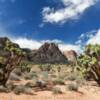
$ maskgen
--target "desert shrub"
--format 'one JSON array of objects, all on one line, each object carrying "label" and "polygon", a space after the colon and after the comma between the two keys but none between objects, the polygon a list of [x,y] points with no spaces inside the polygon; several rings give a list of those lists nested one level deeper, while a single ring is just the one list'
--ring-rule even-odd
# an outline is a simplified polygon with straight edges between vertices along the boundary
[{"label": "desert shrub", "polygon": [[24,85],[19,85],[15,87],[13,91],[14,91],[15,94],[19,95],[23,93],[24,94],[32,95],[33,94],[33,90],[29,87],[27,87]]},{"label": "desert shrub", "polygon": [[28,82],[24,85],[27,87],[28,87],[32,88],[36,86],[36,81],[35,80],[31,82]]},{"label": "desert shrub", "polygon": [[53,81],[54,86],[55,85],[64,85],[65,84],[63,79],[59,78],[55,79]]},{"label": "desert shrub", "polygon": [[46,88],[47,84],[47,82],[42,80],[39,80],[36,82],[36,86],[42,89],[45,88]]},{"label": "desert shrub", "polygon": [[31,70],[32,63],[26,60],[27,61],[21,61],[20,65],[19,66],[19,67],[21,71],[21,72],[26,73],[27,72],[28,74]]},{"label": "desert shrub", "polygon": [[16,68],[11,72],[13,73],[17,74],[15,75],[21,76],[22,73],[20,68]]},{"label": "desert shrub", "polygon": [[79,89],[78,84],[72,83],[71,83],[67,85],[67,90],[72,91],[78,91],[78,87]]},{"label": "desert shrub", "polygon": [[39,67],[41,70],[42,71],[48,71],[48,72],[52,69],[52,65],[50,64],[46,64],[42,65],[39,65]]},{"label": "desert shrub", "polygon": [[53,94],[62,94],[63,92],[62,93],[61,88],[57,87],[54,87],[52,90]]},{"label": "desert shrub", "polygon": [[17,75],[13,73],[12,72],[9,78],[10,79],[8,80],[19,81],[21,80],[20,76]]},{"label": "desert shrub", "polygon": [[0,92],[3,92],[8,93],[9,91],[10,90],[5,87],[1,85],[0,88]]},{"label": "desert shrub", "polygon": [[6,84],[6,86],[9,91],[13,91],[13,90],[16,86],[16,84],[15,86],[13,82],[10,82]]},{"label": "desert shrub", "polygon": [[38,77],[37,73],[33,72],[32,72],[25,74],[25,77],[24,78],[28,80],[36,79]]},{"label": "desert shrub", "polygon": [[77,80],[78,76],[76,73],[69,73],[65,78],[65,80],[69,80],[72,81]]},{"label": "desert shrub", "polygon": [[25,86],[23,85],[19,85],[15,87],[13,91],[14,91],[15,94],[20,95],[18,94],[24,93]]},{"label": "desert shrub", "polygon": [[26,89],[25,87],[23,93],[29,95],[33,95],[34,94],[32,89],[28,87]]},{"label": "desert shrub", "polygon": [[84,78],[79,72],[75,71],[73,73],[69,73],[65,78],[65,80],[74,81],[78,81],[82,82],[86,80]]}]

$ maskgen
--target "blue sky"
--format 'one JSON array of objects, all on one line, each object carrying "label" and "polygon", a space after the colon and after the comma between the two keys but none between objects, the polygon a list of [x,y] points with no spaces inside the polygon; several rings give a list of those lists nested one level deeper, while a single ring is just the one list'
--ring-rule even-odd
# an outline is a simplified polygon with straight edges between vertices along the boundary
[{"label": "blue sky", "polygon": [[51,42],[57,42],[62,50],[73,49],[77,51],[80,50],[82,44],[83,45],[89,43],[93,43],[90,41],[93,41],[95,43],[100,43],[100,38],[98,39],[97,37],[100,32],[99,30],[100,28],[100,1],[98,0],[0,0],[0,36],[7,36],[12,39],[12,41],[16,42],[17,43],[22,47],[28,47],[32,49],[36,49],[40,46],[46,41]]}]

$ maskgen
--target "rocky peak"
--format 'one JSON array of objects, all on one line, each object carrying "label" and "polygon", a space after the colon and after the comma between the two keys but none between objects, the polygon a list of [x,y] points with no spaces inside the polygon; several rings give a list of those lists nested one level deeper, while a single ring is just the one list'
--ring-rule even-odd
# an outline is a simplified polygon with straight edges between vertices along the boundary
[{"label": "rocky peak", "polygon": [[68,60],[70,61],[74,61],[76,59],[77,55],[77,53],[73,50],[69,50],[71,51],[64,51],[63,53]]},{"label": "rocky peak", "polygon": [[43,43],[45,44],[41,46],[38,50],[33,53],[31,53],[31,57],[33,62],[36,62],[39,63],[37,62],[42,63],[63,63],[67,62],[67,59],[66,58],[59,49],[57,45],[54,43]]}]

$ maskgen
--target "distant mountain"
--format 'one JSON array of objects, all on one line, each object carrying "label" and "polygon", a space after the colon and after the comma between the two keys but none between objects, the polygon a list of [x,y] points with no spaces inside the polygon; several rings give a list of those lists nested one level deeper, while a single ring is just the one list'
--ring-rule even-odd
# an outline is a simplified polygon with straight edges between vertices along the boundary
[{"label": "distant mountain", "polygon": [[[24,60],[34,63],[38,64],[47,63],[67,63],[67,59],[62,53],[59,49],[57,45],[54,43],[45,43],[37,50],[32,50],[25,48],[26,49],[22,49],[25,53],[26,51],[26,57],[25,55]],[[13,43],[7,38],[6,37],[4,38],[0,38],[0,56],[2,56],[9,57],[10,55],[10,53],[6,51],[5,51],[4,47],[5,49],[5,44],[7,41],[11,42],[13,45],[15,47],[20,48],[18,44]]]},{"label": "distant mountain", "polygon": [[34,50],[32,51],[28,54],[28,58],[34,63],[67,63],[67,59],[66,58],[59,49],[57,45],[53,43],[45,43],[45,44],[41,46],[38,50]]},{"label": "distant mountain", "polygon": [[77,57],[77,53],[73,50],[68,50],[70,51],[64,51],[63,53],[66,58],[67,58],[69,62],[74,62]]}]

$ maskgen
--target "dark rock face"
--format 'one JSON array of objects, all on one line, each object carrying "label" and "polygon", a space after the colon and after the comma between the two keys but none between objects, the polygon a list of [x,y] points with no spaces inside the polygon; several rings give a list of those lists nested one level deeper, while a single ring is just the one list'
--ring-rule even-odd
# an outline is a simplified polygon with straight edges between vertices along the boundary
[{"label": "dark rock face", "polygon": [[64,51],[63,53],[68,60],[69,61],[74,62],[77,57],[77,53],[73,50],[69,50],[71,51]]},{"label": "dark rock face", "polygon": [[45,44],[41,46],[38,50],[35,50],[31,52],[29,57],[33,63],[67,63],[67,59],[66,58],[59,49],[58,46],[53,43],[45,43]]}]

